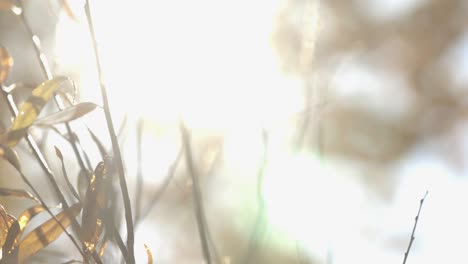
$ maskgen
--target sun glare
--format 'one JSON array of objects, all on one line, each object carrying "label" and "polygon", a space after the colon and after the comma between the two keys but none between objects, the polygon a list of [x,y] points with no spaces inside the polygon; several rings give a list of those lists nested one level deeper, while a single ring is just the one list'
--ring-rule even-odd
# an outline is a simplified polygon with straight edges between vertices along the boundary
[{"label": "sun glare", "polygon": [[[109,91],[113,113],[117,118],[126,114],[132,121],[142,117],[163,130],[171,130],[181,117],[191,129],[214,133],[227,138],[224,153],[232,170],[255,170],[262,152],[261,130],[265,129],[274,131],[276,143],[284,145],[290,138],[288,131],[289,120],[303,108],[302,83],[298,77],[288,76],[281,71],[276,53],[271,44],[271,36],[279,1],[217,1],[206,0],[193,2],[178,2],[152,2],[150,7],[146,1],[101,1],[93,2],[96,29],[103,62],[104,75]],[[284,229],[293,236],[298,236],[304,228],[309,228],[313,212],[302,208],[310,207],[305,201],[311,201],[324,210],[319,202],[325,188],[319,187],[312,193],[309,186],[317,186],[318,179],[323,172],[319,161],[313,158],[294,158],[287,155],[271,163],[264,188],[268,209],[268,215],[274,225]],[[78,73],[82,99],[100,102],[91,47],[85,20],[77,23],[63,14],[57,26],[56,58],[61,71]],[[161,138],[154,134],[152,139],[145,135],[144,156],[144,172],[149,175],[162,174],[177,151],[178,138],[176,129],[174,135]],[[136,166],[135,155],[128,154],[126,161],[129,170],[134,171]],[[127,150],[134,151],[136,140],[129,140]],[[325,219],[319,220],[314,226],[325,226]],[[326,234],[322,232],[316,239],[327,239]],[[280,155],[273,147],[272,156]],[[158,157],[163,158],[162,162],[154,163]],[[255,184],[256,179],[251,178],[251,185]]]},{"label": "sun glare", "polygon": [[[19,211],[13,197],[39,201],[60,202],[67,211],[67,201],[77,203],[69,208],[73,214],[58,213],[63,230],[50,232],[37,250],[24,253],[22,247],[28,237],[12,244],[6,259],[40,252],[35,258],[66,257],[45,248],[71,224],[72,236],[104,251],[108,237],[111,245],[102,256],[103,262],[115,262],[122,257],[128,262],[151,263],[150,248],[157,263],[229,263],[397,263],[411,254],[411,263],[452,263],[465,258],[468,214],[464,214],[468,168],[468,137],[464,95],[468,77],[468,33],[461,17],[464,1],[383,0],[327,1],[317,0],[209,0],[187,1],[102,0],[0,1],[1,38],[0,57],[0,104],[5,107],[0,114],[0,158],[14,165],[21,177],[4,181],[5,210]],[[80,227],[116,226],[86,238]],[[112,169],[101,171],[98,164],[113,154]],[[6,231],[14,231],[13,218],[8,215]],[[27,185],[8,189],[20,180]],[[107,222],[106,216],[113,214],[116,223]],[[84,262],[91,256],[85,249]],[[43,174],[49,181],[34,177]],[[52,225],[50,220],[37,227]],[[73,260],[80,252],[71,252]]]},{"label": "sun glare", "polygon": [[[276,1],[262,1],[261,5],[244,1],[233,3],[204,0],[184,3],[184,8],[179,7],[180,3],[153,3],[150,9],[145,1],[127,2],[94,2],[97,33],[103,61],[103,67],[115,110],[135,116],[145,116],[158,121],[174,122],[181,116],[193,128],[209,128],[222,130],[257,122],[270,123],[298,111],[301,106],[300,82],[282,74],[270,40],[275,14]],[[85,26],[76,24],[63,15],[57,30],[57,46],[59,63],[65,65],[75,65],[81,69],[81,81],[89,86],[81,89],[95,89],[95,76],[88,50],[76,47],[89,47],[89,39]],[[86,95],[91,92],[83,91]]]}]

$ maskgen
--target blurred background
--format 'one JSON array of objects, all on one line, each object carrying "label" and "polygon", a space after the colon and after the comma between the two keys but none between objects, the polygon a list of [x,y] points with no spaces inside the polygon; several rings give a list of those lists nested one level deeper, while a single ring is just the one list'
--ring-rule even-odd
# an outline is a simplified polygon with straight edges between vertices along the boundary
[{"label": "blurred background", "polygon": [[[466,247],[468,236],[466,205],[468,200],[468,127],[465,95],[468,89],[468,2],[460,0],[355,0],[171,1],[91,1],[111,110],[118,128],[132,197],[137,196],[138,150],[141,145],[141,173],[144,178],[142,214],[148,214],[136,227],[137,263],[146,263],[145,242],[152,250],[156,263],[203,263],[193,205],[192,182],[183,158],[176,164],[173,178],[167,176],[181,149],[180,120],[192,131],[193,159],[199,172],[212,254],[217,263],[302,263],[321,264],[370,263],[401,263],[409,241],[420,199],[428,191],[408,263],[467,263]],[[54,75],[67,75],[77,82],[78,101],[102,104],[83,0],[56,1],[24,0],[24,11],[33,30],[40,38]],[[4,7],[0,12],[0,44],[8,49],[15,62],[6,84],[23,83],[14,93],[18,103],[28,97],[30,89],[44,80],[30,40],[18,16]],[[72,124],[94,165],[101,157],[86,129],[86,125],[110,147],[103,111],[99,109]],[[54,153],[53,145],[62,148],[70,175],[76,179],[79,171],[69,145],[53,132],[32,129],[56,172],[61,170]],[[27,174],[39,184],[43,178],[25,143],[17,147]],[[4,98],[0,98],[0,112],[3,128],[8,127],[10,119]],[[13,187],[23,186],[18,177],[2,176],[2,185]],[[2,199],[11,212],[21,212],[16,201]],[[12,170],[0,163],[4,175],[14,174]],[[138,124],[142,125],[141,144],[138,139]],[[55,243],[49,251],[61,255]],[[51,103],[46,112],[56,111]]]}]

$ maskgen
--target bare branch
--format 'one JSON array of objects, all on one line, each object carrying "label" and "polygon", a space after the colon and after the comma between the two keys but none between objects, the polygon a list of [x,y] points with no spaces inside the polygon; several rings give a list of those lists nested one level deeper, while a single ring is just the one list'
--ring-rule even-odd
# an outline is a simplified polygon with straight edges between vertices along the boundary
[{"label": "bare branch", "polygon": [[428,193],[428,191],[427,190],[424,196],[420,201],[420,203],[417,215],[415,218],[415,224],[414,224],[410,240],[407,250],[405,253],[404,257],[403,264],[405,264],[410,251],[412,245],[415,238],[415,232],[420,214],[424,201]]}]

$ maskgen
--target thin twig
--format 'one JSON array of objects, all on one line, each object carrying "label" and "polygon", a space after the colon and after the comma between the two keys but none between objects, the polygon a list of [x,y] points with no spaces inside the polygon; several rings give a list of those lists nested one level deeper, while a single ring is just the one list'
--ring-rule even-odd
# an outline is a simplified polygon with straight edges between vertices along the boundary
[{"label": "thin twig", "polygon": [[89,29],[93,44],[95,58],[99,79],[104,110],[108,129],[112,144],[114,158],[117,164],[119,179],[124,205],[126,222],[127,232],[127,242],[128,258],[126,261],[131,264],[135,263],[134,248],[134,232],[130,198],[126,181],[124,168],[120,150],[112,119],[109,103],[106,88],[104,83],[98,47],[91,13],[91,9],[89,4],[89,0],[86,0],[85,9]]},{"label": "thin twig", "polygon": [[[109,234],[110,239],[114,241],[116,243],[120,250],[122,254],[122,256],[124,260],[128,259],[128,252],[124,242],[115,224],[114,218],[113,215],[114,209],[112,205],[110,208],[106,208],[104,214],[103,214],[105,226],[106,228],[106,233]],[[109,193],[112,188],[110,188],[107,190]]]},{"label": "thin twig", "polygon": [[[86,258],[81,248],[73,237],[66,229],[50,210],[48,205],[44,201],[36,189],[22,172],[18,171],[22,179],[34,193],[37,198],[48,212],[56,221],[73,243],[76,247],[85,260]],[[17,116],[18,114],[18,110],[15,104],[11,95],[4,91],[3,87],[2,85],[1,91],[5,97],[9,108],[12,115]],[[37,145],[32,137],[31,137],[28,132],[27,136],[28,142],[31,147],[36,154],[37,149]],[[43,165],[41,161],[42,168],[47,168],[47,164]],[[41,156],[40,153],[37,153],[36,156]],[[68,209],[68,206],[64,208]],[[42,159],[37,158],[40,160]]]},{"label": "thin twig", "polygon": [[120,125],[119,126],[117,134],[117,137],[122,145],[125,140],[124,133],[126,129],[128,121],[128,117],[127,113],[125,113],[124,117]]},{"label": "thin twig", "polygon": [[69,264],[80,263],[84,263],[82,261],[76,260],[71,260],[61,263],[64,264]]},{"label": "thin twig", "polygon": [[57,155],[60,160],[61,163],[62,173],[63,176],[67,185],[67,186],[74,197],[81,203],[81,200],[79,196],[77,191],[71,183],[64,163],[63,156],[61,153],[61,152],[55,145]]},{"label": "thin twig", "polygon": [[305,138],[306,140],[306,135],[309,129],[311,119],[310,114],[311,116],[311,88],[307,81],[307,83],[305,86],[305,108],[303,116],[304,116],[304,120],[300,123],[300,127],[298,130],[298,134],[296,140],[295,145],[298,150],[302,148],[304,144]]},{"label": "thin twig", "polygon": [[[222,263],[222,259],[220,257],[218,249],[215,241],[213,237],[209,228],[207,228],[206,231],[208,240],[211,247],[210,248],[215,263]],[[213,173],[217,163],[218,163],[221,156],[221,151],[219,150],[206,173],[206,175],[210,177],[213,176]]]},{"label": "thin twig", "polygon": [[[92,168],[91,162],[89,157],[87,153],[84,149],[81,143],[77,134],[73,132],[72,134],[72,138],[74,142],[75,143],[77,148],[82,154],[82,158],[86,164],[86,165],[88,168]],[[88,175],[87,175],[85,176],[90,176]],[[90,179],[88,178],[87,178],[88,180]]]},{"label": "thin twig", "polygon": [[[106,217],[104,222],[106,223],[107,233],[111,234],[110,238],[115,240],[114,242],[117,244],[121,252],[124,259],[128,259],[128,253],[120,233],[117,228],[114,221],[108,220],[114,218],[110,218],[106,216],[111,214],[111,210],[112,212],[113,207],[107,209],[107,213],[105,214],[105,218]],[[106,151],[103,145],[94,133],[89,127],[87,127],[88,131],[90,134],[93,140],[97,146],[100,152],[101,156],[103,160],[108,156]],[[115,205],[114,203],[111,205]],[[111,193],[114,194],[114,192]]]},{"label": "thin twig", "polygon": [[[46,79],[49,80],[54,79],[46,57],[42,50],[39,37],[35,35],[25,15],[23,1],[19,0],[17,2],[21,10],[19,14],[22,22],[28,33],[31,40],[42,71]],[[40,152],[36,142],[35,142],[29,134],[27,138],[29,144],[45,172],[51,182],[54,189],[65,208],[69,208],[54,179],[52,172],[49,168],[45,159]],[[76,157],[79,165],[83,171],[86,171],[86,177],[89,181],[89,176],[91,172],[91,168],[88,161],[88,168],[86,166],[76,144],[76,139],[68,122],[66,122],[65,126],[70,139],[69,142]],[[56,93],[54,93],[54,100],[59,110],[63,110],[65,106],[60,96]],[[73,217],[72,222],[72,227],[76,232],[80,232],[80,227],[77,221]],[[98,255],[94,251],[92,255],[97,263],[102,263]]]},{"label": "thin twig", "polygon": [[180,127],[182,140],[185,152],[185,161],[192,179],[192,189],[193,193],[195,214],[196,216],[199,234],[203,253],[204,259],[207,264],[212,264],[206,230],[207,228],[204,209],[202,196],[198,173],[195,167],[193,159],[189,132],[181,121]]},{"label": "thin twig", "polygon": [[[46,79],[49,80],[54,79],[45,55],[42,51],[39,37],[35,35],[30,25],[27,20],[24,10],[24,6],[22,0],[18,0],[17,3],[21,10],[22,11],[18,14],[21,18],[21,20],[28,33],[31,40],[42,71]],[[54,176],[39,148],[36,142],[29,133],[26,138],[33,152],[52,185],[56,194],[66,210],[69,207],[57,184],[54,179]],[[83,171],[87,171],[87,177],[90,173],[90,168],[86,168],[82,158],[74,141],[70,141],[70,146],[71,145],[78,162]],[[60,110],[64,109],[64,103],[58,94],[54,93],[54,100],[57,106]],[[76,219],[72,217],[72,228],[79,233],[81,229]],[[72,130],[69,124],[65,122],[66,129],[71,140],[73,140],[72,134]],[[93,253],[94,260],[98,263],[102,263],[98,255]],[[16,106],[11,97],[10,105],[16,108]],[[87,261],[86,257],[84,261]]]},{"label": "thin twig", "polygon": [[[63,225],[51,211],[39,193],[32,184],[27,178],[21,171],[18,171],[22,179],[26,184],[34,193],[35,195],[41,203],[41,204],[57,223],[66,235],[67,235],[84,259],[85,260],[87,259],[85,255],[80,246],[73,236],[69,233]],[[72,223],[74,218],[70,218],[72,217],[68,216],[72,221]],[[64,211],[68,209],[68,207],[67,206],[64,210]]]},{"label": "thin twig", "polygon": [[424,196],[420,201],[418,212],[415,218],[415,224],[414,224],[410,240],[407,250],[404,255],[404,257],[403,264],[405,264],[410,251],[412,245],[414,240],[415,240],[415,233],[418,221],[422,207],[423,204],[426,197],[428,193],[428,191],[427,190]]},{"label": "thin twig", "polygon": [[102,143],[92,130],[88,127],[86,128],[91,136],[91,137],[99,151],[102,159],[104,159],[108,154],[106,149]]},{"label": "thin twig", "polygon": [[250,263],[260,245],[260,240],[261,236],[265,233],[265,225],[263,225],[264,220],[265,216],[265,204],[263,195],[263,191],[264,173],[267,162],[268,146],[268,133],[264,129],[263,134],[263,139],[264,147],[262,160],[257,173],[257,198],[258,208],[256,220],[250,237],[248,246],[242,262],[247,264]]},{"label": "thin twig", "polygon": [[[28,33],[31,40],[42,71],[44,76],[48,80],[54,79],[46,57],[42,50],[39,37],[35,35],[25,15],[24,6],[21,0],[17,0],[18,4],[22,11],[19,13],[22,22]],[[83,170],[87,171],[88,176],[91,172],[91,167],[86,167],[76,145],[72,135],[73,135],[71,127],[66,121],[65,126],[70,139],[70,144],[75,155],[77,159],[79,165]],[[54,100],[59,110],[63,110],[65,106],[60,96],[56,93],[54,93]]]},{"label": "thin twig", "polygon": [[[311,114],[313,98],[313,91],[314,89],[318,91],[317,87],[314,82],[317,78],[311,75],[311,71],[313,64],[317,39],[318,26],[319,18],[320,0],[315,0],[313,1],[306,1],[302,17],[303,20],[302,25],[301,40],[299,54],[299,62],[300,72],[304,81],[305,96],[305,110],[304,121],[301,123],[298,136],[296,140],[296,148],[299,149],[303,146],[312,119]],[[314,110],[318,110],[318,107],[314,107]]]},{"label": "thin twig", "polygon": [[135,225],[139,224],[142,220],[143,221],[159,201],[175,175],[175,172],[180,161],[183,153],[183,149],[181,149],[178,154],[176,158],[170,167],[164,180],[162,184],[150,200],[150,202],[146,209],[142,211],[142,214],[140,218],[135,223]]},{"label": "thin twig", "polygon": [[137,222],[140,217],[141,208],[143,183],[142,161],[142,140],[144,124],[144,119],[140,118],[137,125],[137,147],[136,145],[137,151],[137,177],[135,205],[135,223]]},{"label": "thin twig", "polygon": [[[28,131],[26,137],[27,142],[31,149],[34,156],[35,156],[53,188],[56,197],[62,204],[65,209],[69,209],[69,206],[57,183],[54,178],[55,178],[45,158],[41,152],[34,138],[33,138]],[[1,90],[7,101],[9,109],[13,116],[17,117],[18,113],[18,109],[14,101],[13,97],[4,90],[2,85]],[[75,217],[71,217],[72,227],[75,231],[75,232],[79,233],[81,229]],[[93,257],[97,263],[102,263],[102,262],[97,254],[93,254]],[[29,185],[27,186],[33,187],[27,180],[23,175],[23,180]],[[79,246],[78,245],[79,252],[84,254]],[[33,189],[33,190],[39,198],[38,192]],[[74,240],[74,238],[69,234],[70,239]],[[83,260],[87,261],[86,256]],[[48,208],[44,203],[43,205]],[[54,218],[58,221],[55,217]]]},{"label": "thin twig", "polygon": [[[36,55],[38,59],[40,67],[46,79],[49,80],[54,79],[46,57],[42,50],[39,37],[35,35],[26,17],[24,7],[22,0],[18,0],[17,3],[21,10],[19,15],[24,26],[27,31]],[[54,179],[54,176],[47,163],[44,157],[41,153],[34,139],[28,134],[26,138],[34,154],[38,160],[52,185],[54,190],[60,201],[61,201],[65,208],[68,208],[66,201],[57,184]],[[73,136],[72,130],[69,124],[65,122],[66,129],[70,139],[70,144],[77,159],[78,163],[82,170],[86,171],[87,178],[89,178],[90,168],[86,167],[75,143]],[[55,93],[54,96],[54,100],[57,106],[60,110],[64,109],[64,104],[59,95]],[[75,232],[79,233],[81,229],[76,219],[72,218],[72,227]],[[97,263],[101,263],[101,261],[97,255],[93,253],[93,257]]]}]

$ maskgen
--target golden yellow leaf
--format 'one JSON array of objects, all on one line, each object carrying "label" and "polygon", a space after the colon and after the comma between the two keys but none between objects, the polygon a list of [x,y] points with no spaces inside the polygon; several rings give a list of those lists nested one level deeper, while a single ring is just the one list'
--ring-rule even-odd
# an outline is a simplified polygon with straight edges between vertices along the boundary
[{"label": "golden yellow leaf", "polygon": [[20,230],[22,231],[24,230],[26,226],[33,217],[46,210],[46,208],[41,205],[35,205],[22,212],[18,218],[18,222],[20,226]]},{"label": "golden yellow leaf", "polygon": [[153,264],[153,256],[149,248],[145,243],[144,246],[147,254],[148,260],[148,264]]},{"label": "golden yellow leaf", "polygon": [[[26,226],[33,217],[42,212],[46,209],[41,205],[36,205],[26,210],[19,216],[18,220],[13,223],[8,232],[8,235],[2,249],[3,252],[7,252],[3,254],[12,254],[11,250],[17,247],[18,242]],[[11,259],[16,259],[17,254],[13,254],[11,257],[9,261],[16,262]]]},{"label": "golden yellow leaf", "polygon": [[108,244],[109,239],[108,241],[108,239],[104,239],[106,240],[103,242],[99,251],[99,256],[101,257],[103,256]]},{"label": "golden yellow leaf", "polygon": [[44,82],[34,89],[31,96],[20,106],[18,116],[15,118],[11,127],[7,133],[7,145],[11,147],[15,146],[26,134],[28,129],[33,123],[46,103],[47,103],[54,93],[54,92],[60,85],[69,79],[65,77],[57,77],[55,78]]},{"label": "golden yellow leaf", "polygon": [[[55,218],[51,218],[28,234],[19,244],[18,249],[18,259],[19,263],[22,263],[42,249],[57,239],[63,232],[63,230],[56,220]],[[56,215],[56,217],[63,227],[67,227],[71,224],[72,220],[69,216],[74,217],[78,215],[81,210],[81,207],[79,203],[76,204]]]},{"label": "golden yellow leaf", "polygon": [[[13,64],[13,60],[11,56],[9,54],[5,47],[0,46],[0,84],[1,84],[5,81],[7,77],[11,67]],[[7,2],[5,1],[1,1],[0,4],[0,10],[3,5],[3,2]],[[11,6],[11,3],[8,4]]]},{"label": "golden yellow leaf", "polygon": [[6,240],[8,234],[8,230],[9,230],[11,225],[17,220],[5,211],[4,207],[0,205],[0,245],[2,248]]},{"label": "golden yellow leaf", "polygon": [[[4,261],[4,263],[17,263],[17,252],[18,251],[14,250],[20,237],[20,231],[18,222],[15,220],[10,227],[4,244],[3,243],[2,252],[2,261]],[[13,219],[15,218],[11,216],[9,216]]]},{"label": "golden yellow leaf", "polygon": [[103,221],[102,218],[102,213],[106,206],[107,200],[106,189],[107,169],[104,162],[100,162],[97,166],[91,178],[85,197],[82,218],[82,228],[81,239],[91,253],[95,248],[102,230]]},{"label": "golden yellow leaf", "polygon": [[11,148],[7,146],[0,143],[0,158],[2,158],[6,160],[14,167],[19,171],[21,171],[21,168],[19,158],[16,152]]}]

